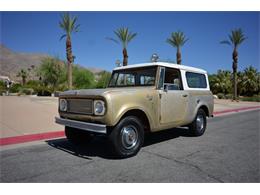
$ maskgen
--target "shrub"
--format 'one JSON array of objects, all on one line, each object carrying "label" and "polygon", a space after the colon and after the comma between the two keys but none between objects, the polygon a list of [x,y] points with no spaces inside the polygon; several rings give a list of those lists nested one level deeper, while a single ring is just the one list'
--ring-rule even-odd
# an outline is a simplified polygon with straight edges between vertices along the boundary
[{"label": "shrub", "polygon": [[225,99],[225,95],[222,93],[218,93],[217,95],[219,99]]},{"label": "shrub", "polygon": [[32,95],[34,92],[35,91],[31,88],[21,88],[19,92],[19,94]]},{"label": "shrub", "polygon": [[111,75],[111,73],[109,72],[104,71],[100,73],[100,79],[99,77],[98,81],[96,85],[96,88],[104,88],[108,85]]},{"label": "shrub", "polygon": [[5,82],[4,84],[4,82],[0,80],[0,95],[1,95],[6,92]]},{"label": "shrub", "polygon": [[232,99],[233,97],[233,95],[231,94],[226,94],[225,97],[227,99]]},{"label": "shrub", "polygon": [[92,72],[85,68],[78,66],[73,66],[73,85],[75,89],[82,89],[93,88],[94,84],[94,79],[95,81],[94,74]]},{"label": "shrub", "polygon": [[45,86],[39,86],[36,90],[37,97],[38,96],[51,96],[52,92],[52,90]]},{"label": "shrub", "polygon": [[9,90],[10,93],[18,93],[22,87],[22,85],[18,83],[13,83],[15,84],[12,84]]},{"label": "shrub", "polygon": [[0,80],[0,89],[5,88],[5,84],[4,81]]},{"label": "shrub", "polygon": [[44,59],[43,59],[40,66],[38,70],[38,74],[41,78],[42,83],[50,89],[51,89],[52,92],[56,90],[59,84],[66,82],[66,69],[64,64],[59,58],[55,57],[56,58],[48,57]]},{"label": "shrub", "polygon": [[33,91],[37,90],[37,89],[40,85],[41,84],[40,81],[32,80],[31,80],[27,82],[25,86],[25,88],[31,88],[35,90]]}]

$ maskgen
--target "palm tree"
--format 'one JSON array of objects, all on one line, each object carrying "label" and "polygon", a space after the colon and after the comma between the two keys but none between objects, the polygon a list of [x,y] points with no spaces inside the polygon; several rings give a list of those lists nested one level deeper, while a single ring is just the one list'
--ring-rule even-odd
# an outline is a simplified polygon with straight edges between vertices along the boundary
[{"label": "palm tree", "polygon": [[21,77],[22,79],[22,85],[25,85],[27,77],[28,77],[28,74],[26,70],[22,69],[17,73],[17,77]]},{"label": "palm tree", "polygon": [[233,47],[233,55],[232,53],[233,63],[232,67],[233,69],[233,100],[237,100],[237,76],[238,58],[238,52],[237,50],[239,45],[243,43],[247,38],[245,36],[242,31],[242,29],[238,28],[240,29],[236,29],[232,30],[230,35],[228,35],[229,40],[225,40],[220,42],[221,44],[225,44],[232,45]]},{"label": "palm tree", "polygon": [[179,31],[176,32],[172,32],[170,38],[167,39],[166,42],[173,46],[177,48],[176,58],[177,60],[177,64],[181,64],[182,59],[181,58],[181,53],[180,48],[188,41],[188,37],[187,39],[183,32]]},{"label": "palm tree", "polygon": [[115,35],[116,35],[116,39],[112,38],[107,38],[110,40],[114,41],[114,42],[119,44],[120,43],[122,44],[123,52],[123,66],[127,66],[128,62],[128,56],[127,47],[129,43],[137,34],[138,33],[134,33],[130,32],[128,28],[127,27],[123,27],[121,28],[120,28],[114,31]]},{"label": "palm tree", "polygon": [[72,89],[72,65],[73,61],[72,46],[71,39],[72,33],[75,33],[79,31],[79,24],[75,24],[77,23],[77,17],[75,16],[70,16],[70,14],[69,13],[65,13],[61,16],[61,20],[59,23],[60,28],[65,32],[65,34],[61,36],[60,40],[66,37],[66,52],[68,68],[68,83],[69,89]]}]

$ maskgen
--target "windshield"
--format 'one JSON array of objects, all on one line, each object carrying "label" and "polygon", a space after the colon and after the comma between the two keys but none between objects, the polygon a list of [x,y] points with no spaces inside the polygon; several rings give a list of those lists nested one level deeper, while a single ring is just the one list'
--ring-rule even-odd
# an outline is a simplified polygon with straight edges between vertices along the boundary
[{"label": "windshield", "polygon": [[151,67],[139,68],[134,68],[122,70],[119,70],[113,71],[113,73],[109,84],[108,87],[117,87],[144,86],[154,86],[155,84],[155,80],[157,67],[155,66]]}]

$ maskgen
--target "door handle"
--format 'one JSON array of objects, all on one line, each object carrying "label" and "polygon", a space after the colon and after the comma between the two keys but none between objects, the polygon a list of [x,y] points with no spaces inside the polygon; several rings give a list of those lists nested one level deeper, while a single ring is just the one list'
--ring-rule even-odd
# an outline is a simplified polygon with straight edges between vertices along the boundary
[{"label": "door handle", "polygon": [[186,97],[188,96],[188,94],[184,94],[181,96]]}]

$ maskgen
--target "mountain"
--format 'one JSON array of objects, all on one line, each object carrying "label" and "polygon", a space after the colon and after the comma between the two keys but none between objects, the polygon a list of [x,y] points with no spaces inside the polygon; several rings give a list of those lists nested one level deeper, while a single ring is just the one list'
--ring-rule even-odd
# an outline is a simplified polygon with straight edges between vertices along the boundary
[{"label": "mountain", "polygon": [[0,75],[7,76],[9,76],[11,79],[16,80],[16,75],[19,70],[22,69],[22,68],[27,70],[29,68],[33,65],[36,67],[39,66],[40,63],[43,58],[48,57],[48,55],[44,54],[39,54],[21,53],[15,52],[4,46],[5,45],[0,44]]},{"label": "mountain", "polygon": [[[17,80],[19,79],[16,77],[18,70],[19,72],[22,68],[28,70],[26,69],[31,68],[32,65],[36,67],[40,65],[42,59],[43,59],[50,56],[46,54],[28,53],[22,53],[13,51],[2,44],[0,44],[0,76],[7,76],[12,80],[18,81]],[[103,70],[92,67],[87,67],[87,69],[88,69],[95,74],[99,73],[99,72],[103,71]]]}]

